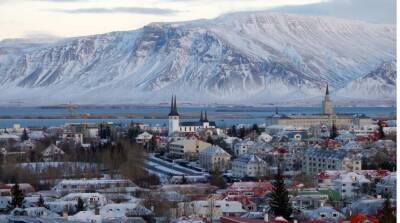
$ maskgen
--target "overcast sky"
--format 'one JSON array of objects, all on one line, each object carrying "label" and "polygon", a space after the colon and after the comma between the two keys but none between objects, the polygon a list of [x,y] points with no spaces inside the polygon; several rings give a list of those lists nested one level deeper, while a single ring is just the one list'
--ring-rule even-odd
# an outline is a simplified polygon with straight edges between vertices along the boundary
[{"label": "overcast sky", "polygon": [[10,38],[60,36],[62,37],[95,34],[113,31],[128,30],[139,28],[151,22],[185,21],[203,18],[210,19],[225,13],[240,11],[266,10],[310,14],[326,15],[367,21],[377,23],[395,23],[396,13],[396,0],[390,0],[0,0],[0,39]]}]

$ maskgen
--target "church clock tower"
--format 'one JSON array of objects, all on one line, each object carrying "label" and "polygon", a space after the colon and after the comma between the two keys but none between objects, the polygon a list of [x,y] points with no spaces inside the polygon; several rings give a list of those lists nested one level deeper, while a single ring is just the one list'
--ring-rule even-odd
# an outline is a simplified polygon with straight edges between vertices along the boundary
[{"label": "church clock tower", "polygon": [[176,97],[177,96],[172,96],[171,102],[171,106],[169,115],[169,123],[168,134],[169,136],[173,134],[175,132],[179,131],[179,113],[177,112]]},{"label": "church clock tower", "polygon": [[329,91],[329,87],[327,84],[326,88],[326,92],[325,97],[322,103],[322,112],[323,114],[332,115],[333,113],[333,107],[332,102],[330,98]]}]

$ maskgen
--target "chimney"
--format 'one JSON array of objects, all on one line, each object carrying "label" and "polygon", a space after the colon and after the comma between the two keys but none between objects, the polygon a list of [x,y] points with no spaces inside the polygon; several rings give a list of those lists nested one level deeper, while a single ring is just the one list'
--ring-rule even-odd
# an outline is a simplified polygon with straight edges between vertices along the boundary
[{"label": "chimney", "polygon": [[269,222],[269,218],[268,213],[265,213],[264,216],[264,222]]}]

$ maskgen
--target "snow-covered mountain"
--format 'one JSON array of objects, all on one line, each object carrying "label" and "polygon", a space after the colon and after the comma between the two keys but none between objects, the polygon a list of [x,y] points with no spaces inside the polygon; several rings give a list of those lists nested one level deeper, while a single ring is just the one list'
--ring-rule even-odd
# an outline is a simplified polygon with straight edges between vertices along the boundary
[{"label": "snow-covered mountain", "polygon": [[[324,92],[323,86],[328,83],[335,89],[341,89],[348,83],[373,70],[383,61],[396,60],[396,26],[388,25],[378,25],[327,17],[261,12],[226,14],[213,20],[204,20],[176,23],[153,23],[138,30],[64,39],[54,42],[24,43],[0,42],[0,87],[4,89],[0,95],[0,103],[6,103],[10,101],[21,101],[27,103],[64,103],[71,100],[77,103],[153,103],[166,102],[172,93],[176,93],[180,101],[199,103],[264,103],[300,99],[319,96]],[[357,88],[363,90],[362,82]]]},{"label": "snow-covered mountain", "polygon": [[396,61],[390,61],[388,62],[384,62],[377,67],[377,68],[363,76],[360,77],[352,81],[344,88],[340,89],[336,95],[348,98],[352,98],[377,99],[395,100],[396,96]]}]

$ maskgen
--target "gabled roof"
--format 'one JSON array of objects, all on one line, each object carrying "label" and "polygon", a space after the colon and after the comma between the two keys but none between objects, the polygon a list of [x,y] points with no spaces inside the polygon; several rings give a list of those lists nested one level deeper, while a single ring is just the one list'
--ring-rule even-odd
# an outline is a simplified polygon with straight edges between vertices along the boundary
[{"label": "gabled roof", "polygon": [[213,145],[209,147],[200,152],[200,154],[204,154],[215,155],[223,155],[231,157],[229,156],[232,156],[220,147],[217,145]]}]

